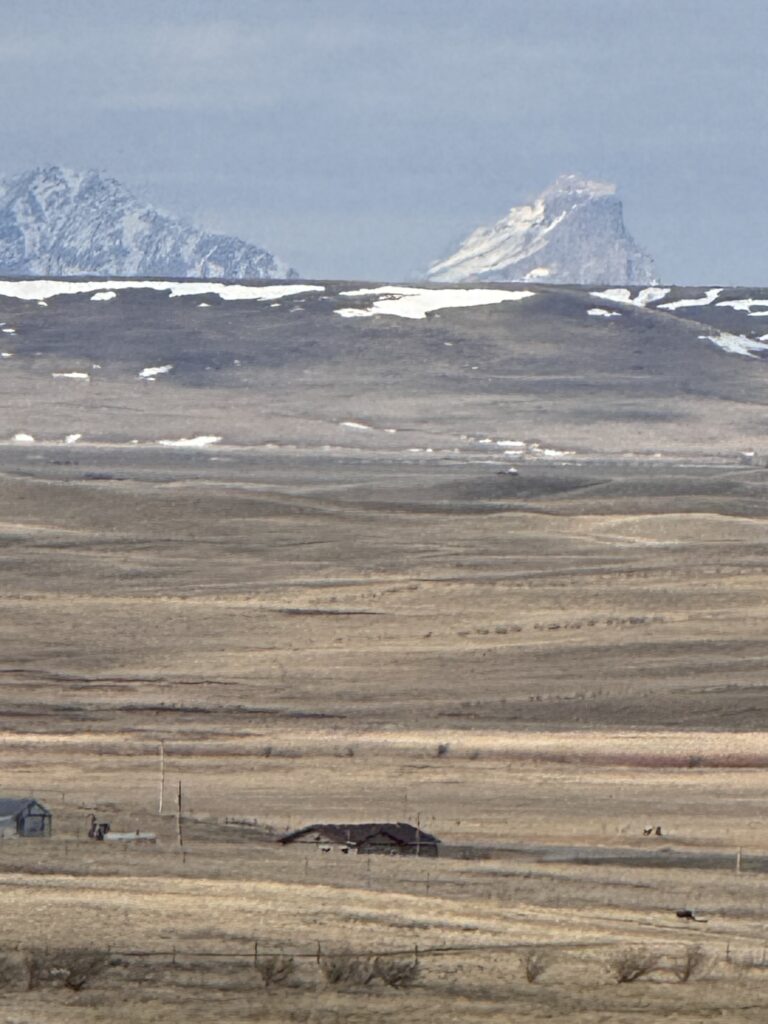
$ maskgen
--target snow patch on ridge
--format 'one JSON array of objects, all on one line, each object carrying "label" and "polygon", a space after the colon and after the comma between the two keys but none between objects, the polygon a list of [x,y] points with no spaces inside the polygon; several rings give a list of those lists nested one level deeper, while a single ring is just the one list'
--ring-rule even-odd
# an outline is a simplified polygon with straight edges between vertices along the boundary
[{"label": "snow patch on ridge", "polygon": [[50,375],[54,378],[66,378],[86,381],[90,381],[90,376],[88,373],[76,371],[70,372],[54,372]]},{"label": "snow patch on ridge", "polygon": [[299,284],[250,286],[235,284],[224,284],[212,281],[186,281],[130,280],[118,280],[81,282],[48,280],[0,280],[0,296],[28,301],[39,301],[62,295],[86,294],[90,292],[100,292],[145,289],[170,292],[170,298],[214,294],[226,301],[248,300],[269,301],[291,295],[309,292],[325,292],[324,286]]},{"label": "snow patch on ridge", "polygon": [[368,317],[378,315],[389,315],[412,319],[424,319],[428,313],[438,309],[467,307],[494,304],[509,301],[515,301],[534,296],[535,292],[523,290],[516,291],[484,289],[430,289],[426,288],[381,286],[377,288],[348,291],[339,293],[345,297],[381,296],[365,309],[349,308],[333,310],[336,314],[345,317]]},{"label": "snow patch on ridge", "polygon": [[617,311],[611,311],[601,308],[594,307],[587,310],[587,315],[595,317],[602,317],[607,318],[620,317],[622,314]]},{"label": "snow patch on ridge", "polygon": [[201,435],[190,438],[183,438],[176,440],[158,440],[158,444],[169,447],[175,447],[199,449],[221,441],[223,437],[212,435]]},{"label": "snow patch on ridge", "polygon": [[710,305],[722,292],[723,288],[713,288],[706,291],[705,295],[701,298],[689,299],[682,299],[672,302],[659,305],[657,308],[671,311],[684,308]]},{"label": "snow patch on ridge", "polygon": [[173,364],[167,364],[165,365],[145,368],[140,371],[138,375],[139,379],[153,379],[158,375],[170,372],[173,368]]},{"label": "snow patch on ridge", "polygon": [[723,350],[732,354],[744,355],[753,358],[757,358],[755,352],[768,352],[768,344],[742,336],[725,333],[714,335],[699,335],[700,340],[707,340],[713,343]]},{"label": "snow patch on ridge", "polygon": [[671,290],[670,288],[654,287],[648,287],[640,290],[633,299],[629,288],[610,288],[600,292],[594,291],[589,293],[594,297],[605,299],[611,301],[629,304],[642,308],[667,296]]},{"label": "snow patch on ridge", "polygon": [[768,307],[768,299],[759,299],[747,298],[749,299],[727,300],[716,303],[720,307],[729,307],[735,310],[746,312],[751,316],[768,316],[768,310],[753,311],[753,307]]}]

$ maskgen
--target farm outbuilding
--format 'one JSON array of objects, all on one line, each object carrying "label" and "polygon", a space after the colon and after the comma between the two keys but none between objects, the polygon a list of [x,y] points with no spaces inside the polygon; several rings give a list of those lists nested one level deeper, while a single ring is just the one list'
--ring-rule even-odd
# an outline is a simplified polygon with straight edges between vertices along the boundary
[{"label": "farm outbuilding", "polygon": [[0,839],[15,835],[27,837],[42,836],[51,835],[52,813],[33,797],[24,797],[20,798],[0,798]]},{"label": "farm outbuilding", "polygon": [[287,834],[279,840],[284,845],[296,843],[313,846],[325,852],[379,853],[437,857],[440,840],[419,828],[406,823],[318,824],[310,825]]}]

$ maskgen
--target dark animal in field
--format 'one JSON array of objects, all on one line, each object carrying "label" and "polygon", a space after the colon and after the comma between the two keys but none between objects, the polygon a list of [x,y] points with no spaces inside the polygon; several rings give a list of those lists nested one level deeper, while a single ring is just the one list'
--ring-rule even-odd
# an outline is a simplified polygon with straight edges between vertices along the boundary
[{"label": "dark animal in field", "polygon": [[654,835],[660,837],[663,835],[661,826],[648,826],[643,829],[643,835],[646,836]]},{"label": "dark animal in field", "polygon": [[707,919],[696,917],[696,913],[694,910],[686,909],[680,909],[676,911],[676,916],[678,919],[694,921],[698,923],[706,923]]}]

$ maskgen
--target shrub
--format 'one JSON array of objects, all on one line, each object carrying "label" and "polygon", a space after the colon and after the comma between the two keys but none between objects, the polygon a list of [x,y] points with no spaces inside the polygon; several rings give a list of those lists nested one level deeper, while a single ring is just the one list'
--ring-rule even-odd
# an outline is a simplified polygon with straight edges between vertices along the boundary
[{"label": "shrub", "polygon": [[682,983],[688,982],[690,978],[703,970],[707,962],[707,956],[703,948],[699,945],[691,945],[686,947],[681,958],[672,964],[671,969],[675,977]]},{"label": "shrub", "polygon": [[445,756],[448,752],[450,748],[448,743],[439,743],[436,749],[436,756],[441,757]]},{"label": "shrub", "polygon": [[264,982],[265,988],[285,982],[292,976],[295,971],[296,965],[293,957],[281,955],[269,955],[258,958],[255,963],[255,967]]},{"label": "shrub", "polygon": [[370,957],[357,955],[348,951],[341,951],[323,957],[320,961],[320,967],[326,982],[332,985],[348,984],[353,985],[368,985],[376,975],[375,962]]},{"label": "shrub", "polygon": [[374,975],[390,987],[403,989],[412,986],[420,975],[420,965],[418,960],[401,960],[385,957],[377,957],[374,962]]},{"label": "shrub", "polygon": [[18,979],[20,972],[20,964],[18,959],[9,954],[0,954],[0,989],[11,987]]},{"label": "shrub", "polygon": [[33,990],[45,982],[57,982],[74,991],[79,991],[105,970],[109,963],[109,956],[102,951],[83,949],[70,949],[51,952],[44,950],[30,950],[25,957],[25,964],[27,975],[27,990]]},{"label": "shrub", "polygon": [[108,954],[100,951],[83,949],[62,950],[51,956],[49,972],[51,976],[58,978],[64,986],[74,991],[79,991],[105,970],[109,962]]},{"label": "shrub", "polygon": [[46,952],[39,950],[29,950],[24,957],[24,966],[26,973],[26,985],[27,991],[31,991],[39,987],[42,982],[48,978],[48,957]]},{"label": "shrub", "polygon": [[615,976],[617,983],[631,983],[651,973],[659,967],[661,957],[656,951],[633,947],[626,947],[617,950],[608,961],[608,970]]},{"label": "shrub", "polygon": [[519,953],[519,959],[527,982],[533,983],[547,970],[550,965],[550,960],[546,953],[540,950],[534,949],[529,949]]}]

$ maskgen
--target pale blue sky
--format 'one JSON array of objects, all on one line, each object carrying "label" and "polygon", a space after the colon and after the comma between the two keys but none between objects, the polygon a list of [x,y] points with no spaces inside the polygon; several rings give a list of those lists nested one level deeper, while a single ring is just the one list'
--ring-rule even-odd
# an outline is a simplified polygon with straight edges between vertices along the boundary
[{"label": "pale blue sky", "polygon": [[762,0],[152,0],[0,0],[0,174],[48,163],[105,170],[149,200],[202,225],[264,244],[312,277],[411,278],[473,228],[536,194],[564,170],[617,181],[625,204],[625,220],[638,242],[654,255],[664,282],[768,284],[768,250],[762,229],[768,148],[768,5]]}]

